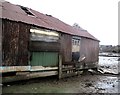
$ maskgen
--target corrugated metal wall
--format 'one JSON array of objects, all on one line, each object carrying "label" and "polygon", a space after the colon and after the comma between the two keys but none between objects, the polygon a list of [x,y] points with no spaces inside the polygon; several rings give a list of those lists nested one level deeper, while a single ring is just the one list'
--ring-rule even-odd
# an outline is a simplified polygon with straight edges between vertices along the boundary
[{"label": "corrugated metal wall", "polygon": [[[43,50],[42,51],[46,50],[53,51],[59,51],[59,49],[62,56],[63,63],[66,62],[70,62],[72,59],[72,37],[71,35],[63,34],[61,33],[59,42],[57,43],[46,43],[41,43],[39,44],[37,42],[37,46],[35,44],[31,44],[31,42],[28,46],[30,37],[29,38],[30,25],[25,24],[20,22],[15,22],[7,20],[3,20],[2,27],[3,32],[2,35],[2,45],[3,57],[2,55],[3,64],[1,65],[10,66],[17,66],[22,65],[20,66],[28,65],[28,50],[31,49],[36,48],[36,47],[40,46],[39,50],[38,48],[30,51],[35,51],[35,50],[39,51]],[[99,42],[91,39],[86,39],[88,38],[81,37],[80,48],[80,56],[85,55],[86,57],[86,62],[89,63],[95,62],[98,61],[99,46]],[[49,48],[45,46],[48,45],[49,47]],[[42,46],[40,45],[41,44],[42,44]],[[30,45],[30,49],[29,47]]]},{"label": "corrugated metal wall", "polygon": [[99,42],[97,41],[85,38],[82,37],[81,39],[80,50],[80,56],[85,55],[86,57],[86,63],[90,63],[98,61],[99,47]]},{"label": "corrugated metal wall", "polygon": [[2,58],[3,62],[2,65],[7,66],[17,66],[21,65],[21,66],[29,64],[28,63],[28,49],[29,33],[28,35],[30,27],[30,26],[23,23],[10,21],[8,20],[3,20],[2,23],[2,48],[3,54]]},{"label": "corrugated metal wall", "polygon": [[58,66],[58,53],[56,52],[32,52],[32,56],[30,64],[32,66],[45,66],[45,67],[49,66],[53,67],[51,66]]},{"label": "corrugated metal wall", "polygon": [[70,62],[72,59],[72,36],[71,35],[63,34],[62,34],[60,38],[61,47],[62,59],[63,63],[66,62]]},{"label": "corrugated metal wall", "polygon": [[32,51],[43,51],[56,52],[60,50],[60,43],[56,42],[50,42],[36,41],[30,41],[30,43],[29,50]]},{"label": "corrugated metal wall", "polygon": [[[81,36],[80,45],[80,56],[81,56],[85,55],[86,57],[86,63],[93,63],[98,61],[100,59],[98,58],[99,52],[99,42],[94,40],[82,37]],[[61,49],[63,64],[65,63],[63,62],[68,62],[72,61],[72,36],[71,35],[63,34],[62,35],[60,39],[61,45]]]}]

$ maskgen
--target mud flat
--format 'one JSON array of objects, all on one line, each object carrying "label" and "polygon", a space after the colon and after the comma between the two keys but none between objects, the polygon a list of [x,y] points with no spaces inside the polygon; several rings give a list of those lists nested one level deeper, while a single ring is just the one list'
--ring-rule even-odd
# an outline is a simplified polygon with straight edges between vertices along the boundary
[{"label": "mud flat", "polygon": [[97,75],[81,75],[83,76],[79,75],[81,76],[70,77],[72,78],[67,78],[59,80],[54,79],[56,78],[50,78],[52,77],[48,78],[48,77],[45,79],[40,79],[30,80],[26,82],[19,83],[13,84],[7,84],[3,85],[3,93],[118,93],[119,89],[118,91],[118,84],[120,81],[118,78],[118,77],[105,76]]}]

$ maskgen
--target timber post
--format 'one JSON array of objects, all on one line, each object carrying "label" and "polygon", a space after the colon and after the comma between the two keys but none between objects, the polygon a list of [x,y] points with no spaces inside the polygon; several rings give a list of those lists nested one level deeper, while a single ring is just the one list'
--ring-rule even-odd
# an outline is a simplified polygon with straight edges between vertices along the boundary
[{"label": "timber post", "polygon": [[60,54],[59,56],[59,69],[58,67],[59,71],[58,70],[59,79],[63,78],[62,77],[62,58]]}]

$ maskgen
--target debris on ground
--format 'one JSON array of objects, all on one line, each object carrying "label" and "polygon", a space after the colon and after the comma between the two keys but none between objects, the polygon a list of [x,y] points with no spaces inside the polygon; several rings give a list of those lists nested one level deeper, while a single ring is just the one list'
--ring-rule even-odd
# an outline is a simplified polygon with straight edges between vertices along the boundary
[{"label": "debris on ground", "polygon": [[100,88],[96,88],[99,90],[104,90],[106,89]]},{"label": "debris on ground", "polygon": [[91,69],[85,70],[82,71],[84,72],[80,75],[119,75],[119,73],[112,72],[110,71],[104,70],[101,68],[100,68],[96,70]]},{"label": "debris on ground", "polygon": [[120,58],[118,58],[118,61],[120,61]]},{"label": "debris on ground", "polygon": [[10,85],[7,85],[8,88]]},{"label": "debris on ground", "polygon": [[85,83],[85,87],[88,87],[93,86],[92,83]]}]

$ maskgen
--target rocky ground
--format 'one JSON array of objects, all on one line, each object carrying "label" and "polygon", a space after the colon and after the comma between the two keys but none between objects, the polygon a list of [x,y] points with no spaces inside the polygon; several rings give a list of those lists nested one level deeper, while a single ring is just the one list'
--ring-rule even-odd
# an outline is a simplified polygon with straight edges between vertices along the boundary
[{"label": "rocky ground", "polygon": [[99,73],[94,72],[91,70],[85,72],[81,75],[80,75],[73,77],[66,78],[59,80],[55,77],[57,76],[48,77],[44,78],[40,78],[29,80],[17,82],[4,84],[2,88],[2,92],[5,93],[120,93],[120,89],[119,91],[120,85],[120,80],[119,76],[118,65],[120,61],[118,61],[119,57],[106,57],[100,56],[99,61]]}]

